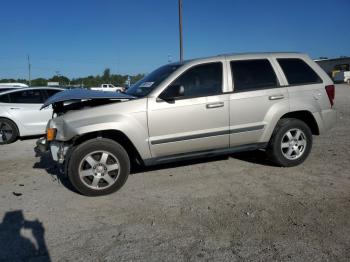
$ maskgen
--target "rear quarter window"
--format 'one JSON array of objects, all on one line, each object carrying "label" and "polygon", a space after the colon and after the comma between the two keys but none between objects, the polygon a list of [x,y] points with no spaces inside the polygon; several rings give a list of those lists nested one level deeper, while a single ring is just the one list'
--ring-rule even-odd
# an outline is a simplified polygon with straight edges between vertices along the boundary
[{"label": "rear quarter window", "polygon": [[322,80],[317,74],[307,63],[300,59],[288,58],[284,58],[282,59],[277,59],[277,60],[283,71],[286,77],[289,84],[290,85],[298,85],[307,84],[322,83]]}]

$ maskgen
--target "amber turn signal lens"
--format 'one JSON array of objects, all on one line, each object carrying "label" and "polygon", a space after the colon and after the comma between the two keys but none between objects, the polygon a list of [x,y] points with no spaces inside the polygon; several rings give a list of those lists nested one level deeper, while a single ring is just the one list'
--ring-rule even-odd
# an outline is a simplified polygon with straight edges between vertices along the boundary
[{"label": "amber turn signal lens", "polygon": [[56,129],[54,128],[48,128],[47,131],[46,138],[47,136],[47,141],[53,141],[55,138],[56,133]]}]

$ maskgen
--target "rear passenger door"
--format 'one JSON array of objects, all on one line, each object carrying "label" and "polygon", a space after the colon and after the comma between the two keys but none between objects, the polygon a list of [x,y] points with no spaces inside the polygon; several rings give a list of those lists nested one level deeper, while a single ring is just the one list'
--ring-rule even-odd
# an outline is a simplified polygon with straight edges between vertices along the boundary
[{"label": "rear passenger door", "polygon": [[23,135],[30,135],[41,134],[45,133],[45,128],[48,121],[52,115],[52,110],[48,109],[39,110],[43,103],[46,95],[43,90],[37,89],[29,89],[31,90],[26,90],[14,92],[9,94],[9,104],[7,104],[8,111],[15,121],[15,122],[20,123],[23,128]]},{"label": "rear passenger door", "polygon": [[270,60],[266,58],[259,58],[247,60],[230,60],[229,65],[231,72],[229,81],[232,85],[233,92],[230,96],[230,147],[241,145],[253,144],[267,142],[263,135],[267,131],[267,124],[275,118],[275,114],[289,111],[288,93],[286,88],[280,86],[278,77]]}]

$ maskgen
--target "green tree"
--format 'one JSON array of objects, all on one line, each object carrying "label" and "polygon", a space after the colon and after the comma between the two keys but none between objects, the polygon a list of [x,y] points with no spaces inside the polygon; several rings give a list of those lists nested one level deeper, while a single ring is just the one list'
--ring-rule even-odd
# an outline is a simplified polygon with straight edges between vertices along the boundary
[{"label": "green tree", "polygon": [[106,82],[107,83],[111,81],[111,77],[110,70],[109,68],[106,68],[103,73],[102,80]]},{"label": "green tree", "polygon": [[48,83],[47,79],[43,78],[38,78],[31,80],[31,86],[47,86],[47,81]]}]

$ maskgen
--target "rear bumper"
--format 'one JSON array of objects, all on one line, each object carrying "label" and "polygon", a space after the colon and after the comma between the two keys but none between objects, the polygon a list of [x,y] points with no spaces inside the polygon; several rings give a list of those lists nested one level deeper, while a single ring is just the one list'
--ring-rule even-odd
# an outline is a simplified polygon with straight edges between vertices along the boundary
[{"label": "rear bumper", "polygon": [[320,133],[321,134],[328,131],[333,128],[336,124],[337,120],[337,113],[335,109],[327,109],[329,110],[324,110],[320,112],[316,113],[314,113],[314,116],[318,124],[319,129]]}]

